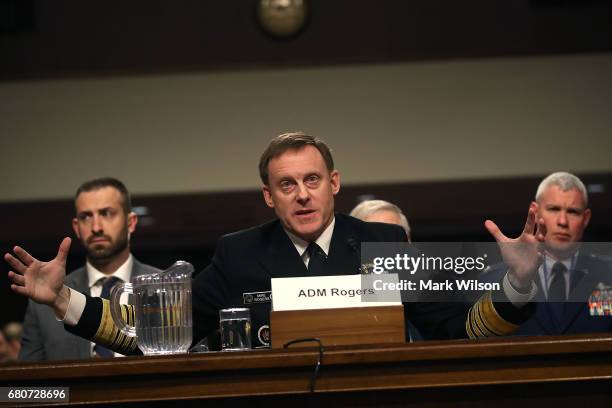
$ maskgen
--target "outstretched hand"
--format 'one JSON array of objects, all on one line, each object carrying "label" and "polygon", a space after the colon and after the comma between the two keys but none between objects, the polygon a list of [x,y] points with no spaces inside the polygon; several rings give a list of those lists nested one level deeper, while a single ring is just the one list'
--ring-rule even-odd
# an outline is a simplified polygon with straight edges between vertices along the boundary
[{"label": "outstretched hand", "polygon": [[72,239],[65,237],[60,245],[56,257],[47,263],[39,261],[18,245],[13,250],[15,256],[9,253],[5,254],[4,258],[12,269],[7,275],[12,283],[11,288],[14,292],[28,297],[38,303],[49,305],[53,308],[58,316],[63,317],[66,311],[69,298],[69,291],[63,284],[65,274],[67,257]]},{"label": "outstretched hand", "polygon": [[504,235],[495,223],[490,220],[485,220],[485,227],[498,243],[504,261],[509,267],[509,281],[516,287],[520,289],[527,289],[531,287],[531,283],[534,277],[536,272],[543,260],[543,255],[540,249],[540,245],[543,241],[546,233],[544,223],[540,221],[536,221],[536,210],[530,207],[524,228],[521,234],[518,238],[511,239]]}]

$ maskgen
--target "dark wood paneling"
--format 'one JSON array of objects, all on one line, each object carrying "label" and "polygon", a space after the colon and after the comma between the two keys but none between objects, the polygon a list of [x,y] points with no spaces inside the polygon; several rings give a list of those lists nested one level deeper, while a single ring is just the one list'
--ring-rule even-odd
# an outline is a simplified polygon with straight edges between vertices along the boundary
[{"label": "dark wood paneling", "polygon": [[417,1],[391,0],[309,0],[311,15],[306,29],[292,39],[277,39],[263,33],[257,24],[255,14],[256,0],[194,0],[175,2],[161,0],[111,1],[93,0],[85,2],[74,0],[39,1],[3,0],[0,4],[5,12],[0,28],[0,79],[152,73],[219,69],[234,69],[414,60],[607,51],[612,50],[612,4],[606,0],[552,1],[425,0]]},{"label": "dark wood paneling", "polygon": [[[493,219],[508,236],[518,235],[522,229],[529,205],[542,176],[522,178],[343,186],[336,200],[336,211],[348,213],[358,202],[361,196],[369,195],[390,201],[400,206],[407,216],[413,229],[413,240],[423,242],[452,242],[493,241],[482,225],[487,218]],[[183,194],[132,197],[134,206],[146,206],[149,214],[141,218],[132,242],[134,254],[142,261],[165,269],[178,259],[188,260],[199,271],[209,263],[217,239],[222,235],[262,223],[274,218],[274,212],[265,206],[260,190],[251,191]],[[0,203],[0,252],[5,253],[18,243],[42,260],[54,257],[62,237],[72,235],[70,224],[73,214],[73,200]],[[612,174],[579,174],[586,185],[599,184],[605,191],[590,195],[590,205],[594,216],[585,235],[585,241],[612,241],[612,218],[608,216],[612,207]],[[25,299],[14,294],[9,290],[6,262],[0,262],[0,308],[6,311],[0,318],[0,322],[21,319],[25,310]],[[77,241],[73,245],[68,262],[68,271],[84,263],[84,251]]]}]

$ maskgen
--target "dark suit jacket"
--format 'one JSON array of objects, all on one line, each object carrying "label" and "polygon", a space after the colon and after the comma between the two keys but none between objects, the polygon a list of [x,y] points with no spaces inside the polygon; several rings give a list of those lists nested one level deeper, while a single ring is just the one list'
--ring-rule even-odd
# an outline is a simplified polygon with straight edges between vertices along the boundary
[{"label": "dark suit jacket", "polygon": [[[269,292],[271,288],[270,278],[310,276],[304,263],[282,226],[279,219],[266,224],[224,236],[219,240],[211,264],[196,277],[193,288],[194,338],[201,338],[217,328],[219,324],[218,310],[230,307],[250,307],[254,347],[263,345],[257,335],[261,326],[269,326],[270,303],[245,304],[243,294],[255,292]],[[322,275],[342,275],[359,273],[360,261],[360,243],[368,241],[406,241],[406,236],[402,229],[391,225],[366,223],[342,214],[336,214],[335,223],[327,260]]]},{"label": "dark suit jacket", "polygon": [[[579,333],[612,332],[612,316],[591,316],[589,312],[588,299],[599,283],[607,285],[612,284],[612,269],[610,265],[592,255],[579,255],[572,276],[571,289],[567,303],[550,303],[546,301],[543,290],[539,289],[535,300],[537,309],[534,315],[519,327],[514,335],[555,335]],[[500,281],[508,267],[503,264],[499,264],[492,267],[491,269],[481,281]],[[539,288],[541,283],[539,278],[535,280]]]},{"label": "dark suit jacket", "polygon": [[[29,300],[24,321],[24,328],[22,340],[22,345],[19,355],[19,361],[35,361],[91,358],[91,342],[64,330],[64,324],[56,319],[54,312],[50,307]],[[75,270],[66,276],[65,281],[66,285],[80,292],[90,295],[86,267],[84,266]],[[160,271],[155,268],[141,263],[134,258],[132,276]]]}]

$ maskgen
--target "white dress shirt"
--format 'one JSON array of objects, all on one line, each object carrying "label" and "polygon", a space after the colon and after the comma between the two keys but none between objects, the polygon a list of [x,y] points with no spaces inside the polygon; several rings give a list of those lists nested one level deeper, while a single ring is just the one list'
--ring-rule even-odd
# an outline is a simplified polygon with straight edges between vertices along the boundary
[{"label": "white dress shirt", "polygon": [[[332,237],[335,224],[335,216],[329,225],[320,235],[314,242],[323,250],[326,256],[328,256]],[[307,268],[309,263],[310,257],[307,252],[308,242],[285,230],[285,231],[296,248],[297,252],[301,256],[304,263]]]},{"label": "white dress shirt", "polygon": [[563,260],[556,260],[547,255],[543,263],[540,267],[538,271],[542,289],[546,298],[548,299],[548,292],[553,279],[553,274],[552,270],[555,263],[560,262],[565,266],[564,274],[565,282],[565,294],[566,300],[569,296],[571,278],[578,254],[577,252],[572,256]]}]

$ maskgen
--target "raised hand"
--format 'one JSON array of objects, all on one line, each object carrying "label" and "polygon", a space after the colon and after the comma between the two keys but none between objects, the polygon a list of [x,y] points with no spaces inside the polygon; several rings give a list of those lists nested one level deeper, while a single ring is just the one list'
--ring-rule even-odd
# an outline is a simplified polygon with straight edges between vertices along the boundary
[{"label": "raised hand", "polygon": [[17,246],[13,249],[15,256],[6,253],[4,258],[13,270],[9,271],[8,276],[13,283],[10,288],[15,292],[28,297],[35,302],[51,306],[59,317],[64,317],[67,307],[70,293],[63,283],[65,275],[66,261],[71,242],[71,238],[64,238],[59,247],[56,257],[48,262],[42,262],[33,257],[21,247]]},{"label": "raised hand", "polygon": [[530,207],[524,228],[519,238],[511,239],[504,235],[495,223],[490,220],[485,220],[485,227],[498,243],[504,261],[509,267],[509,281],[516,287],[520,289],[529,289],[536,272],[543,260],[543,255],[540,249],[540,243],[544,242],[544,237],[546,233],[544,223],[542,222],[536,222],[536,210]]}]

